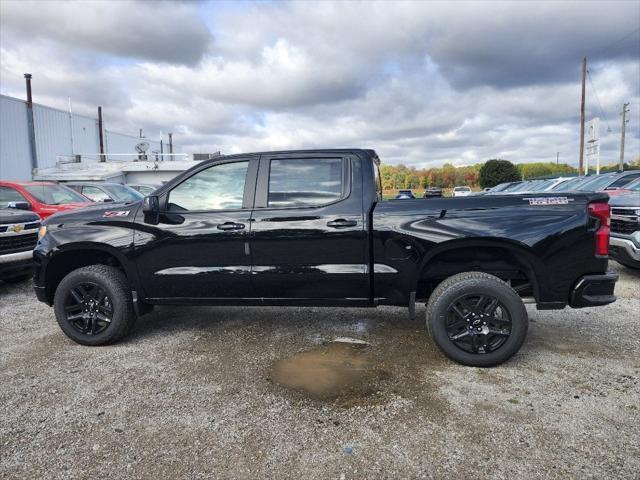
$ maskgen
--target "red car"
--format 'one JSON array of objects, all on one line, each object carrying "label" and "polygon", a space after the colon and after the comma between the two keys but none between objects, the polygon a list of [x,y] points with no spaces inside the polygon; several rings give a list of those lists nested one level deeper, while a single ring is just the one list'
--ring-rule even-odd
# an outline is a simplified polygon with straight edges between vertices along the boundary
[{"label": "red car", "polygon": [[43,220],[53,214],[59,212],[92,205],[91,201],[79,193],[65,186],[48,182],[20,182],[0,181],[0,208],[5,208],[12,203],[17,203],[15,207],[33,211],[39,215]]}]

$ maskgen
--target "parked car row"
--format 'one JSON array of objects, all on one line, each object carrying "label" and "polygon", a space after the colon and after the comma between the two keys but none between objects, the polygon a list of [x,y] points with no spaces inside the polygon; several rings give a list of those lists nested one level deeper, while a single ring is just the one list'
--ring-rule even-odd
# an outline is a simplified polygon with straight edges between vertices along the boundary
[{"label": "parked car row", "polygon": [[32,252],[36,244],[41,221],[56,213],[90,206],[98,202],[130,203],[141,200],[145,195],[154,191],[157,187],[146,185],[126,185],[102,182],[69,182],[64,184],[48,182],[18,182],[0,181],[0,280],[7,282],[18,281],[30,274],[32,266]]},{"label": "parked car row", "polygon": [[562,177],[553,179],[539,180],[531,180],[502,183],[490,189],[486,192],[481,192],[478,194],[499,195],[534,192],[583,192],[610,191],[623,188],[628,184],[640,177],[640,170],[629,170],[631,171],[609,173],[600,175],[592,175],[573,177]]}]

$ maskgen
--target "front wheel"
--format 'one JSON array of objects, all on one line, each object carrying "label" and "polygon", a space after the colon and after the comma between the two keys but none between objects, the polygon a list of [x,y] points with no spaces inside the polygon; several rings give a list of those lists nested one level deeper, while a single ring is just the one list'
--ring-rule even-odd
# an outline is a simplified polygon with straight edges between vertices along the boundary
[{"label": "front wheel", "polygon": [[69,338],[82,345],[96,346],[113,343],[124,337],[131,329],[136,319],[133,307],[130,289],[125,274],[114,267],[102,265],[93,265],[75,270],[65,276],[56,289],[54,300],[55,315],[62,330]]},{"label": "front wheel", "polygon": [[464,365],[480,367],[489,367],[501,364],[513,356],[523,344],[528,328],[528,318],[526,309],[520,297],[510,286],[495,276],[481,272],[465,272],[448,278],[437,286],[428,301],[426,313],[427,326],[435,343],[446,356],[455,361]]}]

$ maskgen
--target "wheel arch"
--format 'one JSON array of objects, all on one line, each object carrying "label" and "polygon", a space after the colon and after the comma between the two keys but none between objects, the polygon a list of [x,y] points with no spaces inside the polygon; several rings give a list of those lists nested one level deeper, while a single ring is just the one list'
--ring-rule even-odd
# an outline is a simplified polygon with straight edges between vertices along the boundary
[{"label": "wheel arch", "polygon": [[53,303],[55,292],[61,280],[72,271],[85,266],[101,264],[116,267],[124,273],[130,285],[132,290],[138,290],[139,284],[135,267],[120,250],[109,245],[87,242],[67,245],[62,248],[55,250],[52,256],[48,259],[44,273],[46,289],[46,296],[49,303]]},{"label": "wheel arch", "polygon": [[[538,278],[543,267],[534,253],[529,247],[521,243],[502,239],[492,239],[463,239],[447,241],[433,248],[422,258],[418,268],[414,284],[418,297],[421,298],[420,292],[426,289],[428,294],[442,280],[456,274],[468,271],[479,271],[488,273],[509,281],[509,270],[521,273],[531,285],[532,295],[538,300],[540,293]],[[427,282],[432,284],[430,291]]]}]

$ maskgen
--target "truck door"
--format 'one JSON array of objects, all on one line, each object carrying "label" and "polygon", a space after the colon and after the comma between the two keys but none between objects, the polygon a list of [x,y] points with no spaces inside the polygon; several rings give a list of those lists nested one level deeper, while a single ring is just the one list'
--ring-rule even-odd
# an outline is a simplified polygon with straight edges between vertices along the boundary
[{"label": "truck door", "polygon": [[136,261],[146,298],[191,298],[219,300],[250,297],[250,259],[248,242],[250,230],[250,216],[253,199],[258,160],[240,159],[225,160],[195,170],[193,174],[159,196],[160,212],[158,225],[144,223],[142,211],[138,213],[137,221],[140,226],[135,235]]},{"label": "truck door", "polygon": [[252,287],[255,296],[264,298],[265,303],[280,303],[284,301],[294,304],[353,303],[369,301],[367,263],[365,256],[365,225],[363,212],[362,175],[360,160],[354,156],[331,153],[323,154],[263,154],[260,159],[255,204],[251,219]]}]

